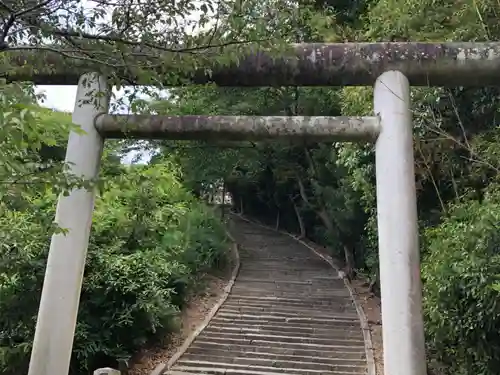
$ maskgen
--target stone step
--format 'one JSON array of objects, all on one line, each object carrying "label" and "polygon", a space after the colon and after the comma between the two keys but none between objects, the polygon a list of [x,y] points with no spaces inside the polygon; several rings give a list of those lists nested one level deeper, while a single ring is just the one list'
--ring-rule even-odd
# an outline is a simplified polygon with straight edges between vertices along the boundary
[{"label": "stone step", "polygon": [[[175,371],[182,371],[190,373],[199,374],[228,375],[263,375],[278,374],[301,375],[316,375],[320,374],[329,375],[352,375],[352,372],[336,371],[311,370],[296,368],[273,367],[259,366],[253,366],[251,367],[243,365],[232,365],[221,363],[223,364],[214,364],[214,367],[200,365],[201,366],[185,366],[177,365],[172,369]],[[167,372],[167,374],[173,375],[176,373]],[[215,367],[215,365],[219,365],[219,367]],[[364,374],[361,372],[357,374]]]},{"label": "stone step", "polygon": [[187,353],[200,353],[198,354],[210,353],[214,351],[222,351],[226,353],[241,353],[239,352],[273,355],[293,356],[306,357],[329,357],[337,359],[363,359],[365,355],[364,349],[358,346],[354,347],[346,346],[338,346],[326,349],[314,347],[301,347],[297,348],[272,345],[245,345],[230,343],[223,343],[208,341],[210,339],[197,338]]},{"label": "stone step", "polygon": [[230,300],[223,306],[228,310],[250,313],[260,312],[285,314],[292,312],[296,315],[300,314],[306,316],[326,316],[331,313],[336,316],[340,313],[349,313],[357,317],[356,310],[352,302],[347,300],[327,308],[323,307],[323,308],[308,306],[286,305],[280,304],[270,305],[272,304],[261,305],[238,303],[234,303],[233,300]]},{"label": "stone step", "polygon": [[345,365],[320,364],[312,362],[298,362],[278,360],[261,360],[257,358],[250,359],[241,357],[232,358],[229,360],[224,357],[211,357],[208,359],[182,359],[176,364],[179,366],[197,366],[223,368],[241,368],[264,369],[268,370],[288,368],[288,369],[295,370],[299,369],[302,373],[329,373],[337,371],[354,374],[363,374],[365,371],[365,366]]},{"label": "stone step", "polygon": [[231,294],[229,298],[226,301],[227,304],[235,304],[258,305],[258,306],[263,305],[275,304],[279,306],[304,307],[302,306],[313,308],[328,308],[333,305],[346,302],[352,303],[350,296],[334,296],[327,299],[323,298],[303,298],[305,299],[297,298],[275,297],[271,296],[267,297],[263,297]]},{"label": "stone step", "polygon": [[270,335],[279,335],[284,336],[295,335],[307,338],[311,337],[328,338],[334,337],[345,338],[358,338],[363,339],[363,335],[359,328],[357,329],[351,327],[330,329],[331,328],[321,328],[317,329],[309,327],[286,326],[276,325],[248,325],[235,324],[219,325],[215,323],[210,323],[205,329],[206,332],[220,333],[221,332],[254,333],[258,333]]},{"label": "stone step", "polygon": [[320,285],[320,283],[316,283],[299,285],[294,285],[290,283],[285,282],[281,283],[270,282],[266,283],[264,281],[260,283],[253,282],[255,283],[244,282],[240,283],[235,287],[235,290],[243,290],[250,291],[254,290],[258,291],[261,290],[277,292],[300,293],[315,293],[324,294],[325,296],[329,296],[332,289],[336,289],[331,285]]},{"label": "stone step", "polygon": [[366,357],[364,337],[359,318],[349,292],[335,270],[301,244],[286,236],[237,220],[235,237],[240,245],[240,272],[227,299],[207,326],[195,339],[187,350],[165,374],[178,375],[212,374],[217,375],[366,375]]},{"label": "stone step", "polygon": [[326,350],[331,347],[333,351],[336,347],[343,346],[349,346],[363,348],[364,343],[363,340],[347,338],[334,338],[321,340],[320,338],[302,338],[290,336],[277,336],[255,335],[227,334],[220,334],[218,335],[212,334],[198,337],[208,340],[211,342],[246,345],[274,345],[282,347],[299,348],[306,347],[321,350]]},{"label": "stone step", "polygon": [[294,321],[319,321],[327,324],[330,322],[342,321],[355,322],[360,318],[356,315],[351,313],[340,314],[342,313],[332,314],[311,313],[307,315],[301,314],[295,314],[292,312],[274,312],[270,313],[262,312],[241,312],[236,309],[227,308],[224,306],[218,311],[218,316],[223,317],[250,319],[260,320],[285,321],[288,323]]},{"label": "stone step", "polygon": [[207,352],[199,351],[190,351],[182,357],[185,359],[222,358],[242,358],[250,360],[265,361],[275,361],[275,360],[306,364],[333,365],[338,365],[365,366],[365,361],[362,355],[352,354],[351,352],[351,358],[346,355],[350,353],[339,353],[343,356],[337,358],[316,356],[312,355],[307,356],[266,353],[247,351],[240,351],[238,352],[230,351],[231,357],[226,350],[212,350]]},{"label": "stone step", "polygon": [[323,327],[328,329],[347,328],[360,329],[360,322],[353,320],[346,320],[338,319],[332,320],[326,323],[324,320],[318,320],[304,319],[300,320],[294,319],[254,319],[227,317],[217,316],[210,321],[213,323],[222,325],[227,324],[256,325],[281,325],[285,324],[300,327],[322,328]]},{"label": "stone step", "polygon": [[333,289],[325,290],[303,290],[299,289],[291,290],[279,290],[275,288],[260,288],[236,285],[232,289],[232,294],[237,295],[244,295],[250,297],[267,297],[296,298],[310,298],[327,300],[332,297],[342,297],[349,298],[350,295],[347,289],[337,290]]}]

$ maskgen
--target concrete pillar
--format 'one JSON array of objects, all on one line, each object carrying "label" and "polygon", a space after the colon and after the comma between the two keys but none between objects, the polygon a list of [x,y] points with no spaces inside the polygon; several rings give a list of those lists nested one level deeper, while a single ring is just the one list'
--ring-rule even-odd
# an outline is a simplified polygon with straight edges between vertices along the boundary
[{"label": "concrete pillar", "polygon": [[383,332],[384,352],[384,375],[426,375],[426,362],[422,310],[422,303],[416,201],[412,129],[412,122],[410,109],[409,82],[403,74],[397,71],[384,72],[377,80],[374,89],[374,110],[381,118],[381,131],[376,143],[377,212]]},{"label": "concrete pillar", "polygon": [[[56,234],[52,236],[45,275],[28,375],[63,375],[68,373],[78,310],[82,281],[91,225],[95,192],[84,189],[74,189],[68,197],[60,196],[58,201],[55,220],[60,227],[68,229],[68,234]],[[92,73],[83,75],[79,81],[72,120],[84,130],[87,134],[70,133],[67,148],[66,161],[73,164],[70,173],[90,179],[97,177],[102,152],[103,140],[94,127],[94,118],[100,113],[108,111],[108,99],[106,82],[104,78]],[[105,92],[106,95],[96,96],[96,92]]]}]

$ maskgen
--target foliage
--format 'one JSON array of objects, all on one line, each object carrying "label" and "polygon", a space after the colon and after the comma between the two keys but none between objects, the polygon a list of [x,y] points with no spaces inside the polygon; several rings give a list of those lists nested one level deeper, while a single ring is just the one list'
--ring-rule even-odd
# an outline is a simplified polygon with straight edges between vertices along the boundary
[{"label": "foliage", "polygon": [[[0,90],[0,180],[3,185],[13,187],[30,184],[45,184],[54,188],[61,192],[74,185],[68,185],[69,176],[58,173],[67,169],[67,165],[62,162],[64,158],[64,149],[56,146],[66,140],[66,135],[70,130],[80,131],[67,116],[55,113],[47,109],[42,109],[35,104],[36,97],[31,85],[17,84],[6,85],[2,84]],[[82,183],[84,182],[73,178],[72,184]],[[14,192],[8,189],[1,192],[6,195]]]},{"label": "foliage", "polygon": [[[213,214],[198,203],[183,188],[175,174],[175,167],[172,163],[148,167],[133,167],[110,185],[97,204],[83,290],[75,345],[76,363],[90,363],[96,354],[105,354],[114,358],[130,354],[145,344],[158,333],[172,328],[173,319],[178,308],[182,306],[187,292],[195,279],[212,268],[224,265],[225,257],[225,232]],[[122,189],[126,184],[135,188]]]},{"label": "foliage", "polygon": [[455,205],[450,211],[446,219],[437,227],[428,229],[425,234],[425,246],[427,254],[422,267],[422,273],[425,284],[424,310],[427,335],[432,338],[430,350],[447,365],[449,374],[492,374],[496,372],[500,363],[500,339],[499,335],[500,323],[500,307],[498,300],[500,269],[500,235],[498,231],[500,223],[500,197],[497,185],[492,185],[483,202],[468,202]]},{"label": "foliage", "polygon": [[366,23],[366,37],[372,40],[382,38],[387,41],[391,39],[402,40],[437,41],[484,41],[494,39],[499,32],[498,25],[495,19],[498,15],[499,7],[498,2],[491,0],[463,0],[457,1],[445,0],[438,3],[432,0],[421,1],[387,0],[380,0],[372,5],[365,18],[370,21]]},{"label": "foliage", "polygon": [[[213,212],[190,194],[181,183],[178,167],[174,162],[164,159],[162,164],[147,166],[133,165],[125,167],[119,164],[119,158],[111,142],[106,149],[103,164],[102,192],[97,200],[81,298],[72,362],[72,373],[83,373],[105,365],[114,365],[117,358],[128,357],[147,343],[174,329],[178,310],[183,306],[187,293],[194,287],[196,280],[211,269],[223,267],[226,262],[226,236],[224,228]],[[50,238],[57,196],[63,190],[57,182],[66,188],[76,185],[67,179],[67,174],[42,171],[43,180],[36,168],[43,158],[58,166],[62,163],[57,156],[49,159],[39,151],[46,145],[58,148],[65,136],[63,132],[47,133],[64,123],[72,126],[68,115],[40,109],[32,104],[26,104],[26,112],[17,102],[4,104],[12,107],[13,115],[3,117],[5,126],[11,130],[0,153],[0,157],[6,161],[5,174],[29,170],[21,184],[2,184],[0,206],[0,232],[2,239],[0,251],[0,372],[7,374],[25,373],[31,347]],[[24,132],[26,139],[15,137]],[[29,144],[37,144],[38,148],[30,148]]]},{"label": "foliage", "polygon": [[[290,36],[297,17],[297,9],[287,0],[249,0],[245,1],[213,0],[171,2],[162,0],[151,0],[145,3],[128,0],[107,1],[101,0],[86,1],[72,0],[2,0],[0,4],[0,69],[3,77],[24,77],[44,73],[49,76],[65,66],[81,67],[88,66],[109,76],[112,83],[121,86],[133,83],[138,79],[153,86],[153,90],[168,84],[187,83],[196,69],[216,64],[224,66],[239,59],[245,47],[251,44],[270,51],[284,51],[283,41]],[[142,88],[129,89],[126,97],[132,97]],[[29,64],[18,64],[27,60]],[[37,56],[30,52],[38,52]]]}]

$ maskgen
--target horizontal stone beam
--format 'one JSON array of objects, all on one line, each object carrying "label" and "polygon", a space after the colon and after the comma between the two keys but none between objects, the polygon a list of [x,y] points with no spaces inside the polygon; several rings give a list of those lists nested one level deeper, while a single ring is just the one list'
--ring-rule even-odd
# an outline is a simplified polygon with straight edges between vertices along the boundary
[{"label": "horizontal stone beam", "polygon": [[112,115],[102,114],[97,117],[95,124],[99,133],[106,138],[127,138],[185,140],[228,140],[232,141],[259,140],[277,138],[325,141],[331,140],[356,141],[366,141],[375,140],[379,132],[379,117],[297,117],[274,116],[270,117],[250,116],[169,116],[147,115]]},{"label": "horizontal stone beam", "polygon": [[[381,73],[390,70],[398,70],[405,74],[412,85],[421,86],[500,86],[500,43],[472,43],[468,42],[438,43],[408,42],[410,43],[349,43],[327,44],[293,44],[291,52],[279,58],[275,58],[255,47],[231,66],[205,66],[188,76],[183,72],[178,73],[191,82],[200,84],[214,82],[221,86],[326,86],[371,85]],[[82,73],[91,71],[104,72],[110,69],[87,57],[79,59],[65,57],[53,52],[23,50],[19,52],[5,52],[1,54],[3,59],[2,64],[7,64],[10,68],[0,73],[0,77],[12,81],[24,80],[47,85],[75,85]],[[175,66],[170,67],[167,62],[161,63],[163,55],[159,54],[155,65],[150,61],[151,57],[144,61],[137,60],[139,66],[154,65],[166,82],[161,83],[167,86],[178,85],[179,81],[171,81],[162,72],[176,72]],[[145,74],[134,73],[132,68],[115,72],[131,84],[152,85]],[[172,61],[171,55],[164,61]]]}]

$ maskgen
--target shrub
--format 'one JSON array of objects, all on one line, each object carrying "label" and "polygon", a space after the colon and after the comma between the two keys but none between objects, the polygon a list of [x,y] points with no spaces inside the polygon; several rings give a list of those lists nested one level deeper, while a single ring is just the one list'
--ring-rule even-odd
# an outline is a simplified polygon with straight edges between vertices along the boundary
[{"label": "shrub", "polygon": [[[128,356],[158,335],[173,329],[173,319],[192,285],[197,273],[222,264],[226,255],[225,232],[221,223],[211,212],[193,198],[180,184],[174,165],[167,164],[148,167],[135,166],[109,181],[106,190],[97,201],[83,285],[73,354],[72,373],[85,373],[111,359]],[[0,373],[5,374],[23,373],[26,367],[33,336],[47,253],[50,239],[47,235],[54,213],[56,195],[47,190],[47,194],[30,196],[28,208],[19,211],[1,206],[0,228],[9,228],[8,232],[2,233],[3,242],[0,251]]]},{"label": "shrub", "polygon": [[440,361],[449,367],[450,373],[457,374],[496,374],[500,365],[500,307],[497,283],[500,272],[500,197],[497,192],[496,196],[489,194],[483,202],[467,202],[456,206],[445,221],[437,227],[426,231],[424,242],[427,253],[423,262],[425,326],[431,353]]},{"label": "shrub", "polygon": [[41,212],[37,210],[40,206],[39,202],[32,201],[31,209],[23,212],[9,210],[0,202],[0,235],[2,239],[0,251],[0,373],[24,373],[31,348],[31,343],[34,333],[34,324],[36,317],[45,267],[45,261],[49,244],[49,239],[47,235],[47,225],[40,225],[44,218],[50,223],[54,215],[49,210]]}]

